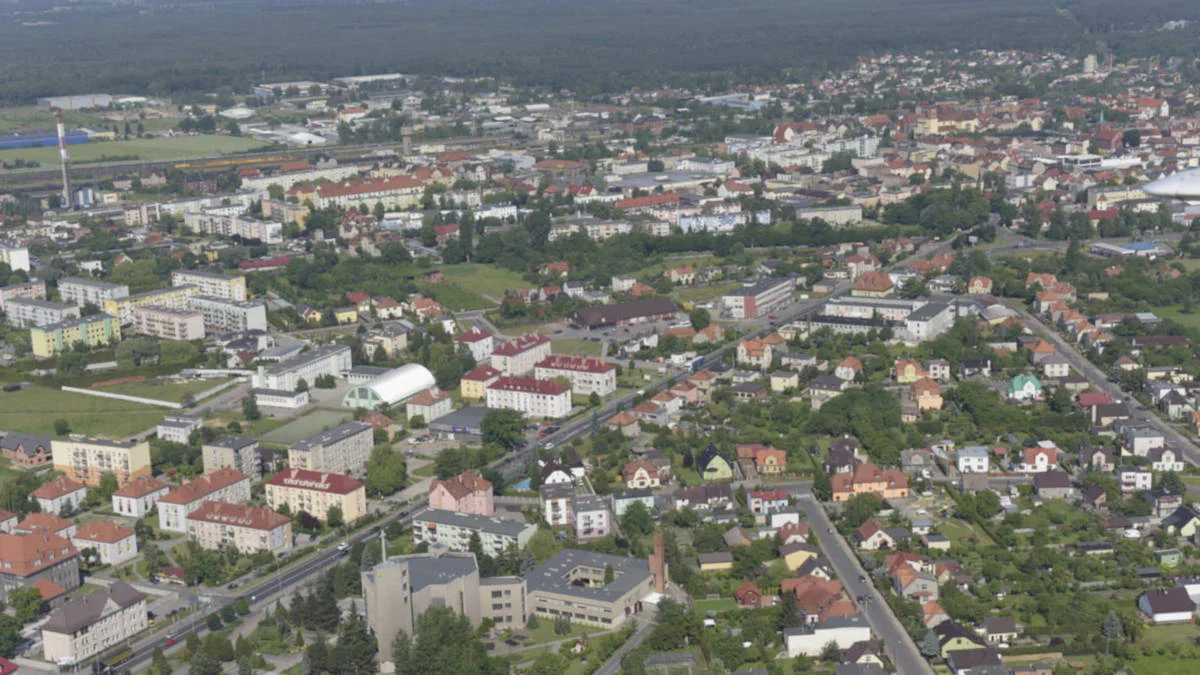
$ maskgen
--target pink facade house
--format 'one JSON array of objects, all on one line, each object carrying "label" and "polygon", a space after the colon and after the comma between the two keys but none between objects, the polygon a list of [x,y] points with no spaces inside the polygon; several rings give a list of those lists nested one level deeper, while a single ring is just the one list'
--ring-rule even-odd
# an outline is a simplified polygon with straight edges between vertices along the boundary
[{"label": "pink facade house", "polygon": [[429,496],[430,508],[484,516],[492,516],[494,509],[493,485],[473,470],[468,470],[457,476],[443,481],[436,478],[432,479]]}]

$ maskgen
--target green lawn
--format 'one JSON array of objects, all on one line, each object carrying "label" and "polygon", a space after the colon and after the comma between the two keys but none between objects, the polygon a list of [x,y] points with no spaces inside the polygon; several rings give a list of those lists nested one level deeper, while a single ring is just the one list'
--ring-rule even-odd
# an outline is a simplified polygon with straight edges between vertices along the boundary
[{"label": "green lawn", "polygon": [[1146,626],[1140,642],[1155,647],[1159,647],[1172,642],[1184,643],[1191,645],[1196,637],[1200,636],[1200,629],[1190,623],[1183,624]]},{"label": "green lawn", "polygon": [[691,287],[684,287],[676,289],[673,293],[674,297],[680,302],[702,303],[719,298],[734,289],[738,288],[741,285],[733,281],[733,283],[722,283],[705,286]]},{"label": "green lawn", "polygon": [[[123,161],[134,157],[146,161],[180,159],[249,152],[270,146],[254,138],[212,135],[165,138],[147,138],[124,141],[100,141],[68,146],[72,163],[77,164],[103,161],[104,157],[119,158]],[[40,162],[43,167],[58,165],[58,149],[53,146],[45,147],[10,149],[0,150],[0,160],[22,159]]]},{"label": "green lawn", "polygon": [[531,287],[531,284],[524,280],[520,274],[491,265],[474,263],[463,263],[439,268],[444,272],[446,282],[457,285],[466,291],[481,296],[488,296],[499,300],[507,290]]},{"label": "green lawn", "polygon": [[422,284],[419,289],[427,295],[432,297],[448,309],[452,311],[468,311],[494,308],[497,304],[490,301],[486,298],[465,288],[457,283],[449,282],[434,285]]},{"label": "green lawn", "polygon": [[430,462],[412,471],[411,475],[423,478],[429,478],[433,476],[435,471],[435,462]]},{"label": "green lawn", "polygon": [[964,521],[958,520],[945,520],[938,523],[938,531],[950,539],[952,547],[969,547],[974,545],[970,541],[972,534],[977,534],[981,545],[989,545],[992,543],[990,539],[986,534],[976,531],[974,527]]},{"label": "green lawn", "polygon": [[721,613],[727,611],[731,611],[737,608],[736,602],[731,598],[722,598],[714,600],[694,600],[695,609],[702,614],[706,614],[710,611]]},{"label": "green lawn", "polygon": [[580,356],[599,357],[602,351],[603,343],[574,338],[567,339],[552,339],[552,352],[555,354],[561,354],[575,356]]},{"label": "green lawn", "polygon": [[72,432],[91,435],[121,438],[149,429],[162,419],[163,411],[137,403],[107,399],[69,392],[39,385],[17,392],[0,394],[0,429],[42,434],[53,433],[55,420],[62,419],[68,420]]},{"label": "green lawn", "polygon": [[242,429],[241,435],[252,437],[260,437],[287,424],[290,420],[286,418],[269,417],[270,413],[264,413],[264,417],[252,422],[247,422],[242,414],[225,412],[214,415],[214,419],[218,421],[221,426],[226,426],[233,421],[237,421]]},{"label": "green lawn", "polygon": [[597,627],[571,623],[571,633],[563,635],[555,634],[553,628],[553,620],[539,616],[537,629],[525,629],[530,635],[530,640],[524,643],[528,646],[534,646],[550,642],[581,636],[585,634],[592,635],[605,630]]},{"label": "green lawn", "polygon": [[207,379],[194,381],[174,381],[164,380],[130,383],[96,389],[100,391],[109,392],[175,402],[180,402],[187,396],[197,397],[201,393],[210,390],[230,380],[226,379]]},{"label": "green lawn", "polygon": [[260,440],[281,443],[294,443],[319,433],[327,428],[331,428],[351,418],[352,414],[347,411],[315,410],[262,436]]},{"label": "green lawn", "polygon": [[[42,108],[36,106],[5,107],[0,112],[0,134],[8,134],[20,132],[49,131],[54,129],[54,117]],[[124,129],[124,123],[104,118],[108,111],[77,111],[64,112],[64,119],[69,130],[81,127],[111,129],[113,124],[117,124],[119,129]],[[180,118],[149,118],[142,121],[144,130],[148,132],[165,130],[177,125]],[[133,121],[130,126],[136,131],[137,122]]]},{"label": "green lawn", "polygon": [[1153,313],[1163,319],[1168,319],[1177,322],[1187,328],[1200,328],[1200,310],[1195,309],[1189,313],[1184,313],[1180,305],[1174,305],[1170,306],[1159,306],[1152,309]]}]

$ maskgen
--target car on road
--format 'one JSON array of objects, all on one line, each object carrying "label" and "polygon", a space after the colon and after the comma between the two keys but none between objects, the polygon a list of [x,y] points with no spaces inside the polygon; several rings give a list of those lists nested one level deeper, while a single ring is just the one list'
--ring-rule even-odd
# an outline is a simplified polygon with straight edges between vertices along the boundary
[{"label": "car on road", "polygon": [[865,576],[860,574],[858,577],[858,581],[861,583],[866,583],[867,580]]},{"label": "car on road", "polygon": [[342,541],[337,547],[337,552],[344,554],[349,552],[350,548],[350,543]]},{"label": "car on road", "polygon": [[406,510],[403,510],[399,511],[398,515],[401,519],[409,515],[409,512]]},{"label": "car on road", "polygon": [[227,589],[232,590],[236,589],[241,586],[240,582],[232,582],[227,585]]}]

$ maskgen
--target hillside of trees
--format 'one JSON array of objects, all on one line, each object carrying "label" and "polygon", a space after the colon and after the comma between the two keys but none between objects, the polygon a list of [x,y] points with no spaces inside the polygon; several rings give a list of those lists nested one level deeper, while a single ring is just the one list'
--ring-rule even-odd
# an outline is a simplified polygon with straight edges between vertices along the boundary
[{"label": "hillside of trees", "polygon": [[1095,51],[1098,41],[1123,54],[1193,55],[1197,28],[1168,32],[1149,31],[1165,20],[1200,17],[1200,6],[1189,0],[1145,0],[1134,7],[1118,0],[846,0],[834,3],[819,0],[719,2],[715,0],[603,0],[569,6],[547,0],[447,0],[431,3],[296,0],[257,2],[234,0],[225,2],[139,3],[138,7],[79,3],[70,11],[41,13],[19,4],[0,10],[0,90],[0,104],[27,104],[39,96],[100,91],[160,95],[231,88],[244,93],[253,82],[385,72],[504,76],[521,84],[573,89],[586,95],[640,85],[724,86],[729,81],[798,79],[847,64],[860,54],[896,50],[963,48],[1055,48],[1078,54]]}]

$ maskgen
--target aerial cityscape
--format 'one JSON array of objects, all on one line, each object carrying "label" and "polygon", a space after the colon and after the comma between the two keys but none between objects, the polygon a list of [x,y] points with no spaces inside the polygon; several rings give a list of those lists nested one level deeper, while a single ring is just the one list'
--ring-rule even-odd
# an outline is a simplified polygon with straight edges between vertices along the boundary
[{"label": "aerial cityscape", "polygon": [[707,675],[1180,675],[1200,672],[1200,61],[1200,5],[1161,0],[1136,8],[1107,0],[877,3],[719,5],[702,0],[564,6],[529,0],[416,7],[397,2],[40,3],[16,0],[0,13],[0,673]]}]

